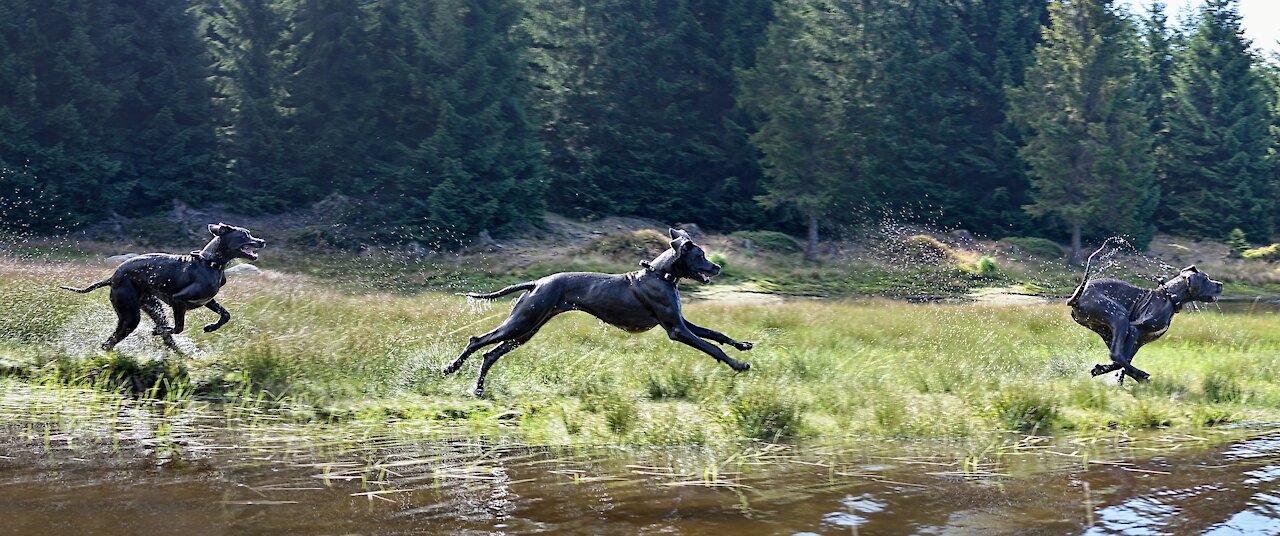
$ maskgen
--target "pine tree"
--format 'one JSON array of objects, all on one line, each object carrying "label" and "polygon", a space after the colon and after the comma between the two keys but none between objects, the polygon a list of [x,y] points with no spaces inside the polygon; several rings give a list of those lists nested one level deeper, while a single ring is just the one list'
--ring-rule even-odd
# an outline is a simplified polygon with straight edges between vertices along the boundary
[{"label": "pine tree", "polygon": [[1234,228],[1238,227],[1255,240],[1264,240],[1272,235],[1275,221],[1275,176],[1267,157],[1274,141],[1269,131],[1272,120],[1263,79],[1255,68],[1255,58],[1242,31],[1235,0],[1207,0],[1196,20],[1196,25],[1177,61],[1168,111],[1168,136],[1161,221],[1171,231],[1222,240]]},{"label": "pine tree", "polygon": [[5,52],[0,61],[0,145],[0,205],[5,227],[18,227],[43,232],[57,232],[107,216],[128,186],[118,179],[120,162],[104,151],[107,124],[120,95],[94,77],[94,68],[109,60],[109,51],[94,45],[106,40],[105,3],[68,0],[6,1],[6,29],[0,36]]},{"label": "pine tree", "polygon": [[287,170],[285,124],[282,115],[282,96],[285,90],[285,73],[279,61],[283,27],[282,17],[269,0],[206,0],[201,10],[206,45],[214,60],[214,108],[221,150],[232,184],[232,198],[239,208],[251,211],[281,210],[295,204],[288,196],[296,189]]},{"label": "pine tree", "polygon": [[1020,83],[1045,12],[1045,2],[990,0],[960,2],[921,0],[882,2],[868,22],[880,78],[873,88],[879,108],[885,109],[886,123],[879,130],[874,174],[882,180],[891,204],[910,206],[915,210],[939,209],[941,221],[930,222],[950,226],[960,226],[986,233],[1008,234],[1029,224],[1017,205],[1025,197],[1026,181],[1008,132],[1006,86]]},{"label": "pine tree", "polygon": [[373,68],[366,31],[368,11],[361,3],[344,0],[287,0],[281,5],[288,17],[281,60],[287,72],[282,100],[288,129],[285,134],[287,175],[277,187],[282,197],[296,203],[310,202],[332,192],[348,193],[362,189],[373,177],[369,155],[377,136],[373,129],[375,103],[369,98]]},{"label": "pine tree", "polygon": [[208,184],[222,184],[215,177],[215,139],[211,116],[212,89],[209,84],[208,56],[197,32],[197,20],[185,3],[168,0],[110,3],[105,22],[109,27],[107,42],[98,45],[111,50],[110,61],[97,64],[95,75],[121,96],[109,121],[104,149],[122,162],[122,179],[135,185],[125,197],[129,202],[122,208],[140,212],[152,211],[175,198],[193,203],[226,197],[210,191]]},{"label": "pine tree", "polygon": [[841,219],[840,208],[853,198],[865,199],[870,190],[866,170],[868,133],[875,131],[876,119],[868,96],[869,66],[863,39],[866,14],[849,5],[837,6],[823,0],[805,0],[778,6],[777,19],[769,25],[767,43],[758,53],[756,68],[741,73],[744,103],[760,115],[759,130],[750,138],[761,153],[767,179],[764,183],[766,193],[757,199],[767,207],[786,207],[799,212],[807,223],[808,235],[805,258],[811,261],[818,259],[819,230],[829,218]]},{"label": "pine tree", "polygon": [[540,112],[551,169],[550,206],[579,215],[622,214],[662,214],[673,221],[694,221],[713,226],[761,221],[761,210],[750,201],[761,174],[747,136],[750,126],[734,98],[737,83],[732,69],[751,65],[762,28],[770,14],[769,3],[762,0],[711,1],[707,0],[585,2],[578,0],[532,0],[532,18],[523,26],[534,42],[535,77],[539,85]]},{"label": "pine tree", "polygon": [[1012,116],[1029,131],[1028,143],[1019,151],[1031,169],[1033,203],[1025,207],[1032,215],[1057,217],[1071,228],[1072,262],[1079,263],[1083,232],[1127,233],[1139,247],[1145,246],[1153,231],[1149,221],[1159,193],[1154,186],[1149,128],[1141,95],[1134,88],[1137,68],[1135,28],[1108,3],[1089,0],[1056,0],[1050,4],[1050,25],[1044,29],[1044,40],[1034,51],[1035,64],[1027,70],[1025,86],[1011,90]]},{"label": "pine tree", "polygon": [[442,0],[430,4],[387,2],[377,10],[371,36],[384,65],[397,68],[375,71],[380,107],[377,123],[379,132],[390,134],[396,145],[378,152],[380,174],[374,194],[381,208],[365,215],[405,237],[454,244],[485,230],[501,233],[519,228],[541,219],[544,193],[541,153],[532,122],[526,118],[530,88],[523,76],[525,46],[513,36],[512,29],[522,15],[522,6],[511,0],[456,1]]}]

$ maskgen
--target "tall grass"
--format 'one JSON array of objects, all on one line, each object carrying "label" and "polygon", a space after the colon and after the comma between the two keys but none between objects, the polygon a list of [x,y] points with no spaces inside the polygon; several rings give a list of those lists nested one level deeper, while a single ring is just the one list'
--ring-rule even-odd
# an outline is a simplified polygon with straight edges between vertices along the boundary
[{"label": "tall grass", "polygon": [[801,300],[761,305],[693,302],[684,309],[690,319],[756,345],[751,352],[726,351],[754,365],[741,375],[688,347],[672,342],[659,330],[632,336],[578,312],[553,319],[531,342],[498,361],[488,379],[485,400],[467,395],[482,359],[475,355],[458,374],[442,378],[438,369],[460,351],[468,337],[494,328],[510,310],[510,302],[483,303],[432,291],[412,296],[340,291],[320,280],[274,273],[258,278],[232,280],[220,298],[234,319],[216,334],[198,330],[212,313],[190,312],[187,333],[197,350],[185,358],[163,351],[144,323],[122,355],[100,356],[94,349],[115,323],[103,292],[81,296],[56,289],[56,284],[88,280],[83,266],[51,264],[36,270],[0,265],[0,372],[34,382],[62,381],[144,393],[159,383],[184,395],[237,404],[247,399],[288,400],[304,419],[416,419],[469,423],[465,430],[511,430],[530,441],[563,444],[662,444],[701,445],[748,440],[840,443],[879,438],[981,439],[1009,432],[1036,433],[1158,427],[1191,428],[1245,419],[1280,420],[1280,320],[1274,315],[1223,315],[1215,312],[1178,314],[1168,335],[1140,351],[1136,364],[1154,374],[1150,384],[1116,386],[1112,377],[1090,378],[1090,366],[1107,358],[1099,337],[1072,322],[1063,305],[912,304],[885,300],[841,301]]}]

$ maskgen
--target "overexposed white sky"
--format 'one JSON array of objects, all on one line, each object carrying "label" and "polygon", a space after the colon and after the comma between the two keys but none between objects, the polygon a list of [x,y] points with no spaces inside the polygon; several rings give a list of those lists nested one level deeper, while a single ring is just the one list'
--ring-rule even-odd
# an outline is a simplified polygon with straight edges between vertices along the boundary
[{"label": "overexposed white sky", "polygon": [[[1242,23],[1246,36],[1253,41],[1253,46],[1267,54],[1280,52],[1280,16],[1280,0],[1240,0],[1237,5],[1242,18]],[[1183,13],[1192,13],[1202,5],[1202,0],[1164,0],[1172,23],[1184,20]],[[1152,0],[1121,0],[1121,3],[1126,3],[1134,13],[1145,16]]]}]

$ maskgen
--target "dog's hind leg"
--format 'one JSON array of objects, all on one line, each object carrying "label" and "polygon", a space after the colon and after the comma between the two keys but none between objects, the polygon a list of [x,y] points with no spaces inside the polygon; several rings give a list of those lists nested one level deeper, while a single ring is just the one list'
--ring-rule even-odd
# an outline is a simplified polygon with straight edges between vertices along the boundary
[{"label": "dog's hind leg", "polygon": [[149,296],[142,301],[141,308],[152,320],[156,324],[151,334],[160,336],[167,347],[181,354],[181,350],[178,346],[172,335],[172,327],[169,326],[161,303],[159,299],[153,296]]},{"label": "dog's hind leg", "polygon": [[537,329],[517,339],[506,341],[483,354],[484,359],[473,392],[476,397],[482,397],[484,392],[484,384],[489,370],[498,359],[504,355],[514,350],[532,338]]},{"label": "dog's hind leg", "polygon": [[484,347],[496,343],[513,340],[534,332],[552,316],[556,313],[555,304],[535,295],[537,290],[522,297],[516,303],[510,316],[501,324],[491,331],[477,337],[471,337],[463,351],[453,362],[441,369],[442,374],[447,375],[457,371],[470,355]]},{"label": "dog's hind leg", "polygon": [[123,340],[136,329],[140,322],[141,316],[140,312],[141,304],[137,292],[130,286],[120,286],[112,289],[110,297],[113,306],[118,318],[117,326],[113,334],[100,347],[105,351],[112,351],[117,344]]}]

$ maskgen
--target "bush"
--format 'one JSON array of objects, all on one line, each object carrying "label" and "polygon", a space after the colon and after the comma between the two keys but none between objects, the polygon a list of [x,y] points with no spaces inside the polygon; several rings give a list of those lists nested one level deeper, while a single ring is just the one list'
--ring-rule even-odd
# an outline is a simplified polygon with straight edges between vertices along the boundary
[{"label": "bush", "polygon": [[1250,249],[1250,245],[1244,232],[1238,228],[1234,228],[1229,234],[1226,240],[1226,244],[1230,249],[1230,256],[1237,258],[1241,256],[1244,251]]},{"label": "bush", "polygon": [[999,240],[999,243],[1008,246],[1016,251],[1020,251],[1029,255],[1045,259],[1057,259],[1063,257],[1063,249],[1056,243],[1047,239],[1036,237],[1007,237]]},{"label": "bush", "polygon": [[1261,260],[1271,262],[1280,260],[1280,243],[1273,243],[1271,245],[1257,248],[1247,249],[1241,253],[1241,257],[1252,260]]},{"label": "bush", "polygon": [[988,256],[984,256],[971,263],[963,263],[958,267],[964,272],[974,276],[985,278],[991,278],[998,277],[1000,273],[996,260]]},{"label": "bush", "polygon": [[656,256],[669,248],[670,239],[665,235],[653,230],[646,229],[629,232],[604,236],[593,241],[586,247],[589,251],[624,260],[630,260],[637,257],[651,258]]},{"label": "bush", "polygon": [[731,404],[729,412],[740,433],[749,438],[774,442],[793,438],[799,435],[801,429],[803,406],[792,398],[780,394],[776,388],[770,388],[758,385],[754,385],[745,389]]},{"label": "bush", "polygon": [[917,234],[900,239],[898,248],[908,261],[920,264],[938,264],[954,259],[954,253],[950,247],[931,236],[922,234]]},{"label": "bush", "polygon": [[1058,407],[1049,397],[1030,388],[1018,388],[1004,391],[991,402],[991,409],[1002,424],[1023,432],[1044,431],[1051,429],[1058,416]]},{"label": "bush", "polygon": [[798,242],[786,234],[774,231],[738,231],[729,235],[745,242],[750,240],[751,248],[776,253],[796,253],[802,249]]}]

